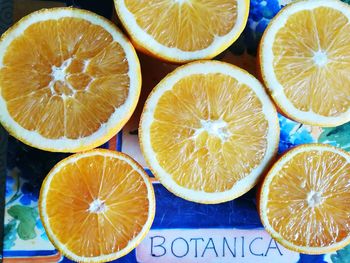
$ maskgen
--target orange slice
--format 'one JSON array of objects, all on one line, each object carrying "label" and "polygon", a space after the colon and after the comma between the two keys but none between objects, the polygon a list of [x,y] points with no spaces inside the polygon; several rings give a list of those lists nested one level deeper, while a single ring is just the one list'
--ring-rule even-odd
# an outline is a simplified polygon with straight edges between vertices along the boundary
[{"label": "orange slice", "polygon": [[260,214],[262,222],[266,229],[276,240],[289,249],[308,254],[322,254],[340,249],[350,243],[350,154],[340,149],[326,145],[309,144],[297,147],[285,154],[272,168],[265,179],[261,189],[260,200]]},{"label": "orange slice", "polygon": [[91,149],[104,143],[117,133],[130,117],[136,106],[139,96],[141,83],[140,66],[135,51],[130,43],[114,25],[104,18],[87,11],[70,8],[53,8],[35,12],[25,17],[8,30],[0,40],[0,121],[11,134],[29,145],[49,151],[73,152]]},{"label": "orange slice", "polygon": [[249,0],[161,0],[150,0],[146,1],[134,0],[115,0],[114,2],[118,16],[125,28],[128,32],[135,46],[142,51],[163,60],[174,62],[183,62],[206,58],[212,58],[220,53],[230,46],[239,36],[242,32],[247,22],[249,10]]},{"label": "orange slice", "polygon": [[40,194],[39,203],[40,216],[48,236],[57,249],[64,255],[77,262],[103,262],[110,261],[123,256],[136,247],[146,235],[150,228],[153,221],[155,210],[155,198],[152,186],[147,175],[137,163],[125,154],[100,149],[73,155],[59,162],[50,172],[43,183]]},{"label": "orange slice", "polygon": [[282,112],[287,116],[301,123],[322,126],[336,126],[350,121],[350,27],[350,6],[338,0],[306,0],[293,3],[284,8],[271,22],[263,36],[260,47],[260,66],[263,79],[273,98]]},{"label": "orange slice", "polygon": [[147,100],[141,118],[139,133],[142,152],[148,164],[155,175],[165,187],[178,196],[191,201],[203,203],[218,203],[231,200],[245,193],[256,184],[260,176],[275,154],[277,149],[279,138],[279,128],[276,110],[260,82],[247,72],[233,65],[221,62],[211,61],[198,61],[178,68],[162,80],[154,89]]}]

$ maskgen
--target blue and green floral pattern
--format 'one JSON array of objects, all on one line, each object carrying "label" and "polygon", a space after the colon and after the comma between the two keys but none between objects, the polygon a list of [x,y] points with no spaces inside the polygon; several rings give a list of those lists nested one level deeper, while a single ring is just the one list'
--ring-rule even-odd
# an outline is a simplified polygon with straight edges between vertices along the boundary
[{"label": "blue and green floral pattern", "polygon": [[40,221],[38,211],[38,201],[41,184],[43,179],[55,163],[67,156],[67,154],[55,153],[48,153],[29,147],[10,137],[8,142],[7,159],[8,159],[6,173],[6,196],[5,211],[4,250],[19,249],[28,242],[34,248],[40,249],[43,243],[49,244],[45,246],[54,251],[54,247],[49,243],[44,229]]}]

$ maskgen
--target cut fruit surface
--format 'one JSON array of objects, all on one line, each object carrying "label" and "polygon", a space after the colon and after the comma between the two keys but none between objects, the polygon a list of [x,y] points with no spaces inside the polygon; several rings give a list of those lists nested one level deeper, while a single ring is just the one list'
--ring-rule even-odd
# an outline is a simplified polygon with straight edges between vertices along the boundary
[{"label": "cut fruit surface", "polygon": [[2,36],[0,44],[0,121],[11,134],[29,145],[49,151],[72,152],[90,149],[100,145],[107,141],[118,132],[130,117],[136,106],[139,97],[141,82],[139,62],[134,49],[125,36],[110,22],[102,17],[87,11],[70,8],[55,8],[41,10],[28,15],[17,23]]},{"label": "cut fruit surface", "polygon": [[40,216],[48,236],[58,250],[71,259],[80,262],[104,262],[113,260],[126,254],[136,247],[146,235],[150,228],[153,221],[155,210],[155,198],[152,186],[147,175],[137,163],[128,156],[121,153],[100,149],[73,155],[59,162],[50,172],[43,183],[40,195],[39,204]]},{"label": "cut fruit surface", "polygon": [[193,201],[203,203],[218,203],[233,199],[245,193],[256,184],[261,174],[277,151],[279,136],[279,128],[276,110],[260,83],[247,72],[227,63],[212,61],[199,61],[180,67],[168,75],[154,88],[146,102],[141,119],[139,132],[140,136],[141,149],[148,164],[155,175],[165,187],[180,197]]},{"label": "cut fruit surface", "polygon": [[297,147],[286,153],[272,168],[265,179],[261,189],[260,198],[260,214],[262,222],[266,229],[276,240],[289,249],[308,254],[322,254],[340,249],[350,243],[350,154],[340,149],[326,145],[310,144]]},{"label": "cut fruit surface", "polygon": [[198,59],[211,58],[219,54],[231,45],[239,36],[242,32],[246,24],[249,10],[249,0],[137,0],[115,0],[115,5],[118,16],[132,39],[136,47],[143,51],[161,59],[174,62],[184,62]]},{"label": "cut fruit surface", "polygon": [[282,112],[289,117],[295,120],[306,124],[322,126],[336,126],[350,121],[350,80],[349,76],[350,64],[350,6],[338,0],[303,0],[289,5],[282,10],[271,22],[264,34],[260,46],[260,66],[263,79],[273,98]]}]

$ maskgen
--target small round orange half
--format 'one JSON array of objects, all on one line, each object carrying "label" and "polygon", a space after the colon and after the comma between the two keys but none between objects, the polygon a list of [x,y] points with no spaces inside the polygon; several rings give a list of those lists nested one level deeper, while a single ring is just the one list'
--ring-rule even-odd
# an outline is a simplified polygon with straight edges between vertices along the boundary
[{"label": "small round orange half", "polygon": [[335,251],[344,247],[350,242],[350,154],[340,149],[329,145],[309,144],[296,147],[285,154],[274,165],[267,175],[262,185],[260,196],[260,217],[265,228],[277,241],[287,248],[304,254],[322,254]]},{"label": "small round orange half", "polygon": [[0,37],[0,122],[11,134],[20,140],[34,147],[50,151],[69,152],[76,152],[91,149],[104,143],[117,133],[131,116],[136,106],[140,94],[141,80],[140,65],[134,49],[130,42],[119,30],[116,26],[106,19],[91,12],[72,8],[55,8],[39,10],[23,18]]},{"label": "small round orange half", "polygon": [[247,22],[249,10],[249,0],[167,0],[163,1],[155,0],[114,0],[116,10],[120,20],[130,36],[136,48],[146,53],[163,60],[179,63],[202,59],[207,59],[212,58],[220,53],[230,46],[240,35],[244,29]]},{"label": "small round orange half", "polygon": [[259,57],[261,73],[265,84],[282,113],[288,117],[305,124],[329,127],[340,125],[350,121],[350,22],[350,6],[338,0],[303,0],[293,2],[282,9],[270,23],[266,30],[260,43]]},{"label": "small round orange half", "polygon": [[155,214],[155,198],[152,185],[146,173],[133,159],[122,153],[99,149],[73,155],[59,162],[49,173],[43,183],[40,194],[39,203],[40,216],[48,236],[56,248],[64,255],[77,262],[102,262],[111,261],[125,255],[137,246],[149,231]]},{"label": "small round orange half", "polygon": [[147,100],[141,118],[139,133],[142,152],[150,168],[161,183],[173,193],[187,200],[202,203],[219,203],[234,199],[245,193],[255,185],[276,154],[279,140],[279,127],[276,109],[259,81],[247,72],[231,64],[215,61],[196,61],[178,68],[163,79],[153,90]]}]

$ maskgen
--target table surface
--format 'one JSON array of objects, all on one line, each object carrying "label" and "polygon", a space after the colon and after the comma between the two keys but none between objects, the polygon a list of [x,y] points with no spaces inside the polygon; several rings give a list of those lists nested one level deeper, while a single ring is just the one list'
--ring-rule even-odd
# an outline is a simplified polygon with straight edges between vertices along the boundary
[{"label": "table surface", "polygon": [[[156,216],[151,231],[142,243],[128,255],[116,262],[242,262],[298,262],[303,263],[312,262],[316,263],[325,262],[350,262],[350,246],[330,255],[308,256],[289,251],[274,241],[263,229],[256,210],[255,189],[235,200],[217,205],[205,205],[189,202],[173,195],[155,180],[147,168],[140,152],[137,135],[138,119],[145,99],[148,93],[160,79],[175,68],[175,66],[162,63],[139,53],[143,75],[143,91],[139,104],[132,118],[120,133],[102,147],[125,152],[141,163],[152,178],[157,201]],[[43,152],[25,145],[11,137],[7,139],[7,135],[0,126],[0,196],[1,218],[4,222],[0,224],[0,237],[4,231],[3,253],[5,260],[13,262],[70,262],[59,254],[48,240],[38,215],[37,205],[39,190],[43,179],[52,166],[68,154]],[[251,7],[248,24],[241,37],[226,51],[217,58],[237,65],[255,74],[255,58],[257,46],[263,32],[271,18],[290,0],[251,0]],[[332,144],[350,152],[350,123],[334,128],[313,127],[300,124],[279,116],[281,129],[279,154],[296,145],[315,142]],[[111,0],[95,1],[62,1],[0,0],[0,27],[1,33],[15,20],[29,12],[47,6],[73,5],[89,9],[107,17],[111,17]]]}]

